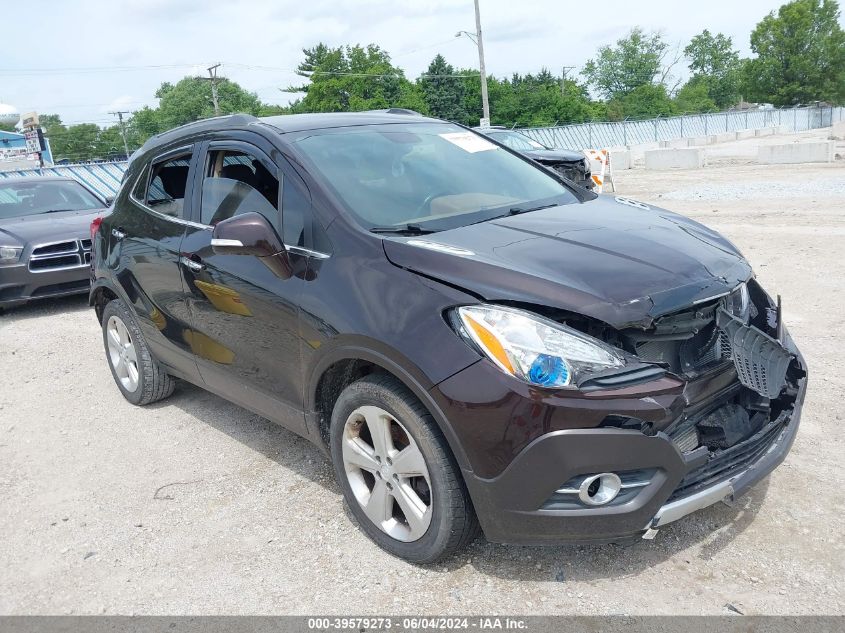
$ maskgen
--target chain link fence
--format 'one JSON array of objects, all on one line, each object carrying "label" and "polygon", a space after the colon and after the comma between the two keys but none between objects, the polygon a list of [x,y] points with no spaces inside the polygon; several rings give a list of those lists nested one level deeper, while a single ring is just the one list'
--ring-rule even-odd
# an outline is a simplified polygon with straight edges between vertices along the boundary
[{"label": "chain link fence", "polygon": [[777,109],[776,108],[661,117],[645,120],[627,120],[616,122],[594,122],[547,127],[523,128],[519,131],[549,147],[560,148],[583,149],[645,144],[679,138],[705,136],[742,130],[778,127],[784,132],[799,132],[830,126],[834,123],[845,119],[845,108],[830,106],[808,106]]}]

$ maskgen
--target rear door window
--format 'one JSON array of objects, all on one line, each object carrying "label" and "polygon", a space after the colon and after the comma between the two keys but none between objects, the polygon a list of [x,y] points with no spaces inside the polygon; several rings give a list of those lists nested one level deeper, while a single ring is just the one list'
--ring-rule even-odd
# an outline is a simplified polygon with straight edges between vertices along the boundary
[{"label": "rear door window", "polygon": [[187,186],[191,157],[191,153],[187,153],[177,156],[171,157],[160,162],[153,162],[151,176],[144,200],[145,205],[161,214],[178,218],[183,217],[185,192]]}]

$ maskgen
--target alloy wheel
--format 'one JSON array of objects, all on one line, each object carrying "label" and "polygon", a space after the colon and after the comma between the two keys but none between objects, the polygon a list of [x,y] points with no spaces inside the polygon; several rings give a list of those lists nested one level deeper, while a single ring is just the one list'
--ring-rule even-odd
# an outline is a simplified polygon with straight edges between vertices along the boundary
[{"label": "alloy wheel", "polygon": [[107,323],[107,339],[109,360],[119,381],[128,392],[133,392],[137,389],[139,382],[139,373],[137,356],[134,343],[128,329],[123,321],[116,316],[111,316]]},{"label": "alloy wheel", "polygon": [[429,473],[424,457],[413,438],[396,418],[383,409],[373,406],[361,406],[352,412],[345,423],[342,444],[344,469],[353,494],[368,518],[385,533],[402,542],[416,541],[427,532],[432,516],[432,493]]}]

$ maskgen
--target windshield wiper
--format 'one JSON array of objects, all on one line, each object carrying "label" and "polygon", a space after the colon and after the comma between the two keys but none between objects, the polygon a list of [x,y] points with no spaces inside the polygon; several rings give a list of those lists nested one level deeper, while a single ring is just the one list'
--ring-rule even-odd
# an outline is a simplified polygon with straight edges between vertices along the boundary
[{"label": "windshield wiper", "polygon": [[76,211],[80,209],[51,209],[41,212],[42,213],[56,213],[61,212]]},{"label": "windshield wiper", "polygon": [[519,214],[531,212],[553,207],[558,206],[555,202],[526,208],[520,207],[513,207],[509,209],[508,215],[519,215]]},{"label": "windshield wiper", "polygon": [[417,224],[407,224],[399,226],[394,226],[374,227],[368,230],[373,233],[380,234],[414,235],[423,235],[438,232],[435,230],[423,228]]}]

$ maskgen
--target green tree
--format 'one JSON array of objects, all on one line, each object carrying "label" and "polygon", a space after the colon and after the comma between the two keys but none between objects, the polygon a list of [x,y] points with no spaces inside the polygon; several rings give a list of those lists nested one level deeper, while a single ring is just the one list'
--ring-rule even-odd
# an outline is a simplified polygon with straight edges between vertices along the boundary
[{"label": "green tree", "polygon": [[663,70],[663,63],[668,47],[659,33],[645,33],[640,27],[634,27],[627,36],[619,39],[614,46],[605,45],[599,48],[596,58],[588,61],[582,72],[588,83],[599,94],[609,100],[618,99],[630,93],[639,87],[663,82],[668,70]]},{"label": "green tree", "polygon": [[717,104],[710,95],[710,84],[707,77],[700,76],[691,78],[678,92],[675,98],[675,109],[680,113],[704,112],[716,109]]},{"label": "green tree", "polygon": [[50,139],[54,160],[68,160],[72,162],[85,161],[98,157],[98,139],[101,129],[95,124],[89,123],[68,126],[62,130],[56,129],[53,135]]},{"label": "green tree", "polygon": [[465,106],[466,84],[463,78],[458,76],[453,66],[447,63],[444,57],[439,54],[434,58],[423,76],[419,79],[418,84],[429,113],[435,117],[448,120],[464,122],[469,118]]},{"label": "green tree", "polygon": [[[186,77],[175,84],[163,83],[154,95],[160,100],[157,115],[160,127],[165,130],[194,121],[210,117],[215,115],[210,81],[199,77]],[[256,94],[245,90],[236,83],[225,78],[221,78],[216,81],[220,114],[245,113],[256,115],[260,112],[262,105]]]},{"label": "green tree", "polygon": [[675,107],[663,84],[656,84],[649,83],[639,85],[628,92],[609,100],[607,104],[608,119],[619,120],[626,118],[637,119],[671,115],[675,112]]},{"label": "green tree", "polygon": [[297,67],[297,74],[308,79],[308,83],[302,86],[289,88],[291,91],[304,92],[305,96],[291,105],[291,112],[316,112],[357,111],[395,107],[404,107],[427,112],[427,106],[420,88],[408,81],[400,68],[393,66],[387,52],[373,44],[363,47],[358,45],[331,48],[322,43],[310,49],[304,49],[305,60]]},{"label": "green tree", "polygon": [[15,124],[7,123],[0,123],[0,131],[11,132],[16,132],[16,129]]},{"label": "green tree", "polygon": [[689,86],[685,100],[689,101],[693,91],[698,99],[703,87],[709,99],[722,109],[736,103],[739,98],[741,61],[738,53],[733,47],[732,39],[720,33],[713,35],[706,29],[694,37],[683,51],[689,61],[689,68],[692,73],[692,78],[684,88]]},{"label": "green tree", "polygon": [[749,99],[784,106],[820,100],[836,103],[845,103],[845,33],[839,24],[839,6],[835,0],[793,0],[763,18],[751,34],[751,47],[756,56],[749,61],[743,74]]}]

